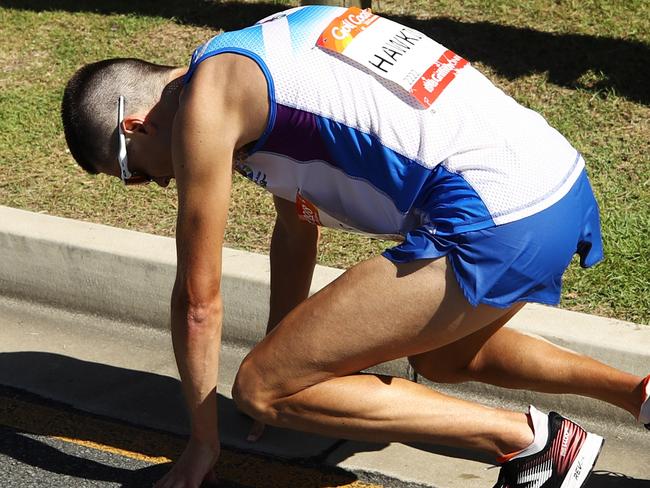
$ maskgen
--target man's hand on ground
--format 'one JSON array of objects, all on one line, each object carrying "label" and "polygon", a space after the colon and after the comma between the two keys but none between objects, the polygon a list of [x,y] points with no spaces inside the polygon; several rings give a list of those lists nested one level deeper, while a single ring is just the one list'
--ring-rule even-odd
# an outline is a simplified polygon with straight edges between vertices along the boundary
[{"label": "man's hand on ground", "polygon": [[255,420],[247,437],[247,441],[251,442],[255,442],[259,440],[263,434],[265,429],[265,424]]},{"label": "man's hand on ground", "polygon": [[219,457],[220,452],[220,448],[215,449],[207,444],[191,438],[182,454],[171,470],[160,480],[155,484],[154,488],[199,488],[203,482],[216,485],[217,479],[216,475],[213,469]]}]

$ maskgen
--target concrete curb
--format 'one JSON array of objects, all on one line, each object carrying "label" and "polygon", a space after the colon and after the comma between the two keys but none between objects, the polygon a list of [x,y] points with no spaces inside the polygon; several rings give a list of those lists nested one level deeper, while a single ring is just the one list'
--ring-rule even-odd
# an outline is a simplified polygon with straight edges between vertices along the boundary
[{"label": "concrete curb", "polygon": [[[175,276],[176,256],[174,239],[0,206],[0,294],[18,297],[81,312],[90,313],[167,330],[169,323],[169,300]],[[269,296],[268,288],[270,268],[267,256],[225,248],[223,252],[223,292],[226,308],[224,339],[250,344],[262,338],[268,313],[267,307]],[[341,270],[318,266],[314,277],[312,291],[318,290],[341,274]]]},{"label": "concrete curb", "polygon": [[[159,329],[167,329],[169,322],[168,302],[175,275],[175,247],[173,239],[9,208],[0,208],[0,294],[46,303],[59,307],[104,316]],[[537,305],[529,304],[508,324],[522,331],[546,337],[556,343],[587,354],[626,370],[645,375],[650,364],[650,327]],[[223,277],[223,292],[225,303],[224,340],[250,347],[263,336],[267,315],[269,272],[268,256],[224,248]],[[602,407],[600,403],[569,396],[567,408],[609,417],[614,414],[610,408]],[[341,270],[317,266],[311,291],[318,290],[342,274]],[[379,367],[382,372],[402,376],[408,374],[405,361],[396,361]],[[498,396],[512,395],[521,400],[519,393],[499,389]],[[473,395],[483,387],[469,385],[469,394]]]}]

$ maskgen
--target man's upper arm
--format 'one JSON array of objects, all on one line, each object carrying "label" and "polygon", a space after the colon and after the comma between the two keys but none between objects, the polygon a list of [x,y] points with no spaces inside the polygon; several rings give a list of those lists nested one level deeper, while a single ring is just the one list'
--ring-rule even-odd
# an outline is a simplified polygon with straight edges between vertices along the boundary
[{"label": "man's upper arm", "polygon": [[[174,168],[178,191],[178,213],[176,234],[178,263],[175,291],[183,294],[190,304],[203,305],[213,302],[219,295],[221,271],[221,255],[231,187],[233,153],[238,148],[259,136],[265,125],[266,120],[259,120],[262,112],[250,109],[250,104],[260,104],[257,93],[239,89],[242,85],[237,78],[243,75],[250,78],[249,67],[240,68],[238,59],[221,59],[217,56],[197,69],[190,84],[185,90],[175,119],[172,144]],[[265,90],[260,103],[267,101]]]}]

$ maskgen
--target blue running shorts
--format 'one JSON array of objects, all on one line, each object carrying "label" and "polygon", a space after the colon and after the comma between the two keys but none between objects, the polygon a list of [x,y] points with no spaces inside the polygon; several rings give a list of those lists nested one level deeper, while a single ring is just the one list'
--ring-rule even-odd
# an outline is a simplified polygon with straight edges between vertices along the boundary
[{"label": "blue running shorts", "polygon": [[453,269],[465,297],[474,307],[481,303],[500,308],[507,308],[517,302],[535,302],[557,306],[560,300],[563,274],[576,253],[580,256],[580,265],[584,268],[590,267],[603,260],[603,251],[598,204],[595,199],[585,169],[580,176],[571,189],[563,198],[550,207],[536,214],[517,221],[481,230],[443,236],[432,233],[425,225],[411,231],[400,245],[385,251],[383,255],[395,263],[402,263],[420,259],[433,259],[446,256]]}]

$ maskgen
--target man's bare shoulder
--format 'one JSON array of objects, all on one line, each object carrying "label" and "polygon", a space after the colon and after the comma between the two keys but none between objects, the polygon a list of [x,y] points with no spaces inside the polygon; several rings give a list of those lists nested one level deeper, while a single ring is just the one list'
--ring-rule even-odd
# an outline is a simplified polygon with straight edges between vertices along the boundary
[{"label": "man's bare shoulder", "polygon": [[200,63],[195,70],[189,82],[184,88],[180,101],[180,106],[191,104],[193,113],[202,112],[203,116],[227,118],[241,126],[240,146],[247,144],[259,138],[266,128],[269,111],[269,97],[267,81],[263,71],[255,61],[243,55],[224,53],[212,57]]}]

